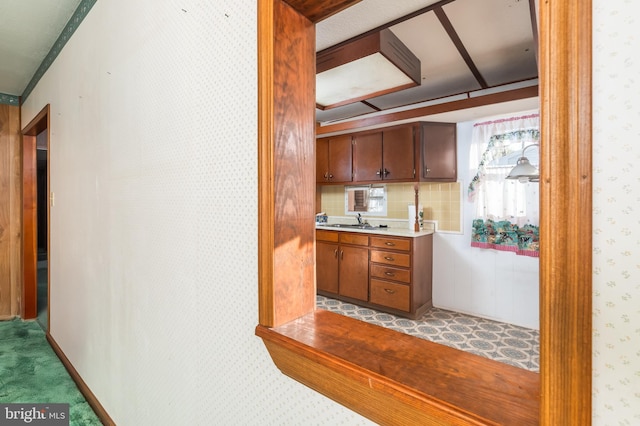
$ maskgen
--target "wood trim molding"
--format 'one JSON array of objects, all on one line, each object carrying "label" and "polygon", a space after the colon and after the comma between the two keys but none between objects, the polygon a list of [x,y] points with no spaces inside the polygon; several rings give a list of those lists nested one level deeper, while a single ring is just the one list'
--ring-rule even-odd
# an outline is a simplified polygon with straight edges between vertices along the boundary
[{"label": "wood trim molding", "polygon": [[274,271],[273,267],[274,251],[274,225],[275,221],[274,204],[274,143],[274,78],[274,5],[274,1],[258,1],[258,157],[258,206],[260,219],[258,223],[258,271],[259,323],[266,326],[273,326],[275,321],[274,296]]},{"label": "wood trim molding", "polygon": [[100,420],[105,426],[115,425],[115,423],[90,389],[59,346],[53,337],[47,331],[46,338],[55,353],[62,363],[79,390]]},{"label": "wood trim molding", "polygon": [[21,317],[25,319],[33,319],[37,317],[37,169],[36,146],[36,136],[24,134],[23,138],[22,189],[22,267],[23,287]]},{"label": "wood trim molding", "polygon": [[447,425],[538,425],[539,383],[538,374],[454,349],[327,311],[318,310],[285,325],[271,329],[259,326],[255,333],[262,338],[277,366],[285,374],[337,401],[380,424],[412,425],[440,424]]},{"label": "wood trim molding", "polygon": [[49,120],[50,104],[47,104],[24,128],[22,132],[24,136],[25,135],[36,136],[44,130],[49,127]]},{"label": "wood trim molding", "polygon": [[326,0],[322,1],[314,0],[286,0],[286,2],[302,16],[303,16],[310,20],[311,22],[316,23],[353,5],[360,2],[362,0]]},{"label": "wood trim molding", "polygon": [[[260,324],[270,326],[286,323],[314,309],[315,303],[315,291],[312,287],[315,280],[315,247],[314,204],[311,197],[315,189],[315,146],[314,123],[315,107],[315,25],[281,0],[259,1],[259,30],[265,34],[259,37],[259,128],[260,132],[258,144],[259,190],[259,266]],[[292,61],[291,58],[312,58],[312,65],[305,61]]]},{"label": "wood trim molding", "polygon": [[[527,393],[517,414],[543,425],[570,424],[591,425],[591,242],[574,239],[579,225],[581,235],[591,236],[591,1],[541,3],[540,51],[541,69],[541,127],[543,136],[541,150],[541,263],[540,282],[541,364],[539,400]],[[286,374],[375,421],[390,423],[407,419],[405,424],[499,424],[474,410],[452,403],[434,403],[435,396],[411,384],[409,379],[398,379],[393,370],[404,369],[403,365],[385,360],[386,354],[375,338],[351,338],[366,333],[368,325],[355,321],[339,332],[322,330],[332,319],[308,306],[308,297],[316,294],[313,280],[299,287],[283,285],[273,269],[278,257],[290,258],[296,251],[278,252],[279,245],[260,244],[260,260],[269,259],[271,264],[260,263],[261,299],[260,323],[255,333],[262,338],[277,366]],[[259,144],[305,144],[308,137],[304,124],[286,120],[292,92],[270,82],[278,78],[294,77],[303,67],[313,69],[315,56],[297,56],[296,65],[278,69],[261,66],[260,120],[274,120],[259,125]],[[304,226],[284,228],[279,208],[313,205],[312,189],[304,198],[280,193],[273,182],[281,178],[279,152],[273,149],[271,162],[260,161],[261,222],[260,239],[265,242],[264,234],[273,234],[272,241],[301,241],[289,231],[314,232]],[[273,14],[262,18],[262,27],[274,32],[306,32],[307,28],[293,18],[275,25],[269,19],[278,20],[280,0],[259,0],[259,10],[270,10]],[[283,305],[292,306],[300,314],[289,323],[262,321],[275,316],[263,315],[262,308],[273,313]],[[340,340],[342,348],[355,343],[355,349],[366,350],[367,362],[346,351],[339,356],[327,349],[341,333],[347,335]],[[444,361],[432,350],[424,351],[417,339],[409,339],[403,345],[404,353]],[[458,378],[473,378],[472,355],[460,352],[461,366],[455,370]],[[485,397],[504,398],[515,389],[501,380]],[[285,43],[264,54],[276,57],[290,54]],[[462,380],[450,393],[473,390],[473,381]],[[291,180],[305,175],[301,168],[288,168]],[[415,365],[411,373],[421,376],[431,374]],[[262,75],[264,68],[273,73],[286,72],[286,76]],[[444,374],[432,379],[438,384],[448,383]],[[270,283],[269,293],[265,297],[262,287],[264,280]],[[282,132],[277,129],[287,122],[291,131]],[[275,288],[293,290],[284,297]],[[311,112],[316,104],[310,98],[306,106]],[[308,247],[301,243],[300,262]],[[321,8],[322,0],[308,0],[308,5],[314,3]],[[259,39],[270,38],[271,33],[260,32]],[[301,269],[289,265],[288,274]],[[440,395],[439,401],[449,400],[450,395]],[[403,401],[397,405],[384,403],[390,400]],[[371,365],[386,365],[383,372]],[[416,401],[431,400],[426,406]],[[261,61],[274,60],[263,56]],[[289,40],[297,39],[289,33]]]},{"label": "wood trim molding", "polygon": [[540,2],[541,134],[541,171],[540,190],[541,216],[540,231],[541,251],[540,334],[541,394],[542,402],[541,423],[546,425],[559,424],[591,425],[592,349],[592,217],[591,52],[592,45],[591,0],[578,2]]},{"label": "wood trim molding", "polygon": [[[22,131],[22,185],[21,223],[22,235],[22,297],[21,316],[25,319],[31,319],[37,317],[37,178],[36,138],[38,134],[50,128],[50,107],[48,103],[29,123]],[[49,143],[50,135],[48,132],[47,137],[47,143]],[[48,320],[51,315],[48,309]],[[48,175],[47,179],[48,185],[50,180]],[[48,217],[47,223],[51,222]]]}]

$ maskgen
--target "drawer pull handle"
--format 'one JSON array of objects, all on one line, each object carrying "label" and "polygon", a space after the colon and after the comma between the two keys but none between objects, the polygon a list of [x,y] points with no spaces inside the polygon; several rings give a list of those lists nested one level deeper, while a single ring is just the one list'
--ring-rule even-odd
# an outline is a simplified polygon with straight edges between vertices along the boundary
[{"label": "drawer pull handle", "polygon": [[394,261],[394,258],[393,257],[385,256],[384,259],[388,261]]},{"label": "drawer pull handle", "polygon": [[386,271],[385,274],[386,276],[390,276],[391,277],[395,276],[395,274],[391,272]]},{"label": "drawer pull handle", "polygon": [[391,294],[395,294],[395,291],[394,290],[385,288],[386,289],[384,289],[386,293]]},{"label": "drawer pull handle", "polygon": [[385,245],[388,246],[394,246],[396,245],[392,242],[385,242]]}]

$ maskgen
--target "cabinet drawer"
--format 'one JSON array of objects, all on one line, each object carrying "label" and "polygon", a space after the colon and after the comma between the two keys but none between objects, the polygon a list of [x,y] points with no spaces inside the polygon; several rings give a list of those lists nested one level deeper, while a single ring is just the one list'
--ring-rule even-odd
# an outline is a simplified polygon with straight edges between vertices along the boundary
[{"label": "cabinet drawer", "polygon": [[384,248],[393,250],[406,251],[410,251],[411,246],[411,242],[409,239],[397,238],[379,237],[371,237],[371,247]]},{"label": "cabinet drawer", "polygon": [[334,242],[338,242],[338,232],[336,231],[316,230],[316,240],[321,241]]},{"label": "cabinet drawer", "polygon": [[398,253],[386,251],[378,250],[371,250],[371,262],[403,267],[410,267],[411,264],[410,259],[410,254]]},{"label": "cabinet drawer", "polygon": [[356,245],[369,246],[369,236],[365,234],[348,233],[340,232],[339,235],[339,241],[340,243]]},{"label": "cabinet drawer", "polygon": [[370,302],[376,304],[408,312],[410,311],[410,289],[408,285],[396,284],[375,279],[371,279],[370,284]]},{"label": "cabinet drawer", "polygon": [[406,269],[402,269],[390,267],[382,265],[375,264],[371,264],[370,273],[372,277],[379,278],[407,283],[411,283],[410,270]]}]

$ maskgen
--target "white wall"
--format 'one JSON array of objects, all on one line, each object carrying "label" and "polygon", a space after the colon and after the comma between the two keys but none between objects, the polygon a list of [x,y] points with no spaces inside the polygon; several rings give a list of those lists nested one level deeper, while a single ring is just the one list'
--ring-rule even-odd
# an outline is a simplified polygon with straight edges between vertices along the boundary
[{"label": "white wall", "polygon": [[205,1],[99,0],[23,106],[23,125],[29,122],[47,103],[51,103],[51,185],[56,201],[51,211],[51,334],[118,425],[254,425],[367,424],[366,420],[279,373],[253,329],[258,322],[257,269],[257,103],[256,1],[251,0]]},{"label": "white wall", "polygon": [[474,204],[468,201],[466,194],[468,185],[477,170],[477,166],[470,166],[469,155],[474,121],[461,123],[457,125],[458,147],[457,145],[459,179],[462,183],[463,195],[462,199],[463,221],[463,234],[435,233],[434,240],[433,301],[435,306],[510,323],[539,330],[539,259],[496,250],[475,248],[471,247],[471,227],[475,212]]},{"label": "white wall", "polygon": [[[367,421],[278,373],[253,331],[257,318],[257,223],[238,213],[256,209],[256,6],[254,0],[199,1],[99,0],[27,101],[21,113],[24,127],[46,103],[51,103],[51,185],[56,194],[56,206],[52,209],[51,296],[52,334],[118,425],[208,424],[259,425],[363,424]],[[639,226],[638,111],[640,63],[635,4],[629,1],[594,0],[594,365],[594,425],[637,424],[640,420],[639,371],[640,310]],[[436,241],[440,254],[461,247],[458,235]],[[456,256],[435,259],[444,262]]]}]

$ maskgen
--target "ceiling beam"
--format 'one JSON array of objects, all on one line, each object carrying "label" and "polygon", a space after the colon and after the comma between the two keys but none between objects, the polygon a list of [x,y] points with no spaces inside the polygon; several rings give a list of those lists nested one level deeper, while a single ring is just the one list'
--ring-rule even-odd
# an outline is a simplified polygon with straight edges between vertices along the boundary
[{"label": "ceiling beam", "polygon": [[523,99],[537,97],[538,95],[538,85],[533,86],[468,98],[460,100],[402,111],[369,117],[338,123],[322,126],[316,122],[316,136],[326,135],[326,134],[344,131],[348,131],[360,128],[390,123],[403,120],[416,119],[420,117],[477,107]]},{"label": "ceiling beam", "polygon": [[433,11],[456,48],[482,89],[488,88],[489,86],[470,56],[463,43],[442,7],[438,6]]}]

